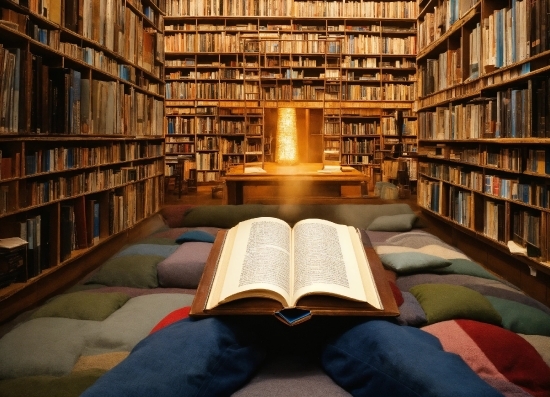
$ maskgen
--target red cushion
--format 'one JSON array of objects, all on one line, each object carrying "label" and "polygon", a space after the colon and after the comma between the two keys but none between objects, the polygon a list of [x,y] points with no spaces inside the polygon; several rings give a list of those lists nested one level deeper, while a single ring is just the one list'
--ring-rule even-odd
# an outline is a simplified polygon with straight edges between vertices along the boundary
[{"label": "red cushion", "polygon": [[184,307],[173,311],[170,313],[161,320],[150,332],[151,334],[177,321],[187,318],[189,315],[190,307]]},{"label": "red cushion", "polygon": [[395,299],[397,306],[401,306],[404,302],[404,299],[402,295],[401,291],[394,282],[390,281],[388,281]]},{"label": "red cushion", "polygon": [[486,356],[507,379],[534,396],[547,396],[550,389],[550,369],[535,348],[524,339],[515,333],[499,327],[470,320],[456,320],[460,326],[478,345]]}]

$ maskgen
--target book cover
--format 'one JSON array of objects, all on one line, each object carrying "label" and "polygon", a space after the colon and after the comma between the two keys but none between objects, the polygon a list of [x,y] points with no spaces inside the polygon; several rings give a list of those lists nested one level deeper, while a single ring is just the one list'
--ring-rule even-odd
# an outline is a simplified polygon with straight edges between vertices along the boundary
[{"label": "book cover", "polygon": [[80,101],[80,134],[86,134],[91,133],[92,102],[91,95],[91,86],[89,78],[81,78],[80,92],[81,96]]},{"label": "book cover", "polygon": [[73,246],[72,247],[73,239],[73,206],[63,204],[60,208],[60,261],[63,262],[70,258]]},{"label": "book cover", "polygon": [[74,223],[75,227],[76,247],[78,249],[84,249],[88,247],[88,231],[85,202],[85,196],[77,196],[74,201]]}]

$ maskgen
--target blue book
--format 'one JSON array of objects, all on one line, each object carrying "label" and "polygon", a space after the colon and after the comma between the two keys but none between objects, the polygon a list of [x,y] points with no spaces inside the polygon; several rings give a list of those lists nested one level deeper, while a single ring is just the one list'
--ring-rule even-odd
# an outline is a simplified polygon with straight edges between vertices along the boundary
[{"label": "blue book", "polygon": [[95,201],[93,203],[93,242],[96,243],[99,241],[100,233],[100,218],[99,220],[100,209],[99,202]]},{"label": "blue book", "polygon": [[496,25],[495,46],[496,52],[495,63],[495,67],[499,68],[503,66],[503,45],[504,41],[503,28],[503,15],[502,10],[498,10],[495,15],[497,20],[495,21]]}]

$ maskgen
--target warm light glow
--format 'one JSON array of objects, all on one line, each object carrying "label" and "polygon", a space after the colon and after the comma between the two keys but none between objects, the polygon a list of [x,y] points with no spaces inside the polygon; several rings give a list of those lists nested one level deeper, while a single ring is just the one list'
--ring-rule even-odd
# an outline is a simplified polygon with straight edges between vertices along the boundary
[{"label": "warm light glow", "polygon": [[277,132],[276,137],[276,153],[275,162],[283,164],[296,164],[298,160],[298,138],[296,126],[296,109],[292,108],[279,108],[278,111]]}]

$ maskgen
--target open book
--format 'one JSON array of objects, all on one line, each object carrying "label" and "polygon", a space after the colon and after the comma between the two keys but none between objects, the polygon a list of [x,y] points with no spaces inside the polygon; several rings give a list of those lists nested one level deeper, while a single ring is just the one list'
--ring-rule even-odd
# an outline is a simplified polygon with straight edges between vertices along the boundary
[{"label": "open book", "polygon": [[293,228],[280,219],[268,217],[260,217],[241,222],[227,232],[218,260],[217,266],[206,303],[205,310],[210,310],[222,304],[245,298],[269,298],[280,302],[283,308],[300,307],[301,299],[308,295],[322,294],[359,302],[367,303],[376,309],[384,310],[358,231],[353,227],[342,225],[319,219],[307,219],[296,223]]}]

